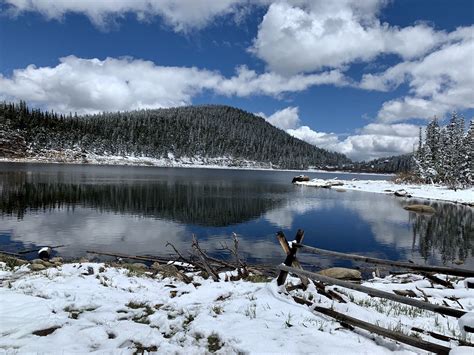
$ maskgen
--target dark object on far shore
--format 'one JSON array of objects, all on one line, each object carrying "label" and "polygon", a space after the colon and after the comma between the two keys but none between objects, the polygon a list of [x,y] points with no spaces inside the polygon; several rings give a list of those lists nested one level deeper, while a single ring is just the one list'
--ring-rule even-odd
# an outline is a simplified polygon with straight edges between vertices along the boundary
[{"label": "dark object on far shore", "polygon": [[310,181],[310,178],[308,176],[304,175],[299,175],[294,177],[293,176],[292,183],[299,182]]},{"label": "dark object on far shore", "polygon": [[38,255],[39,259],[45,260],[49,260],[51,256],[52,250],[50,247],[44,247],[38,251]]}]

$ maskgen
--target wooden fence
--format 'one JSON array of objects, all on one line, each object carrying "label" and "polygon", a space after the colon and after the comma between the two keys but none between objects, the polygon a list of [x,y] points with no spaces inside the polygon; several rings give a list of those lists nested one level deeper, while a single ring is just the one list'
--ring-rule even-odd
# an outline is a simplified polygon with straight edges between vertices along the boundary
[{"label": "wooden fence", "polygon": [[[459,318],[466,314],[465,310],[438,305],[388,292],[333,278],[304,270],[296,257],[298,250],[305,252],[370,263],[379,264],[418,271],[432,280],[443,282],[430,273],[440,273],[450,275],[466,277],[474,277],[474,271],[464,269],[422,265],[406,262],[394,261],[361,256],[311,247],[303,244],[304,231],[299,229],[293,242],[288,242],[283,232],[277,232],[277,238],[286,256],[284,263],[278,266],[279,274],[277,280],[279,286],[284,285],[288,274],[291,273],[299,277],[301,281],[300,287],[305,290],[311,280],[316,286],[319,292],[337,301],[346,302],[341,296],[331,290],[326,290],[325,285],[335,285],[365,293],[371,296],[390,300],[451,317]],[[364,329],[376,334],[425,350],[441,354],[448,354],[451,348],[392,330],[351,317],[331,309],[318,306],[312,302],[293,295],[294,300],[301,304],[305,304],[315,311],[335,319],[344,326],[353,329],[353,327]],[[412,327],[412,331],[428,335],[436,339],[448,342],[457,341],[459,345],[470,346],[474,345],[462,339],[458,339],[418,328]],[[287,288],[288,293],[291,288]]]}]

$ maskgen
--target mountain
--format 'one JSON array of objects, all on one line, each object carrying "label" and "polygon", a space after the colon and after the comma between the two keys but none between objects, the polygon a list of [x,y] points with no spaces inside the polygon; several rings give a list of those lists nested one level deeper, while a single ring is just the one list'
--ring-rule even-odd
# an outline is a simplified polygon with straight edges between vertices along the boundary
[{"label": "mountain", "polygon": [[16,104],[6,103],[0,104],[0,156],[25,158],[32,157],[44,158],[57,156],[61,159],[77,161],[81,159],[85,162],[92,156],[119,156],[182,160],[193,158],[220,160],[232,165],[255,163],[274,168],[293,169],[305,169],[309,167],[337,166],[350,163],[349,159],[342,154],[327,151],[302,141],[271,125],[262,118],[234,107],[213,105],[180,107],[175,108],[106,113],[78,116],[68,116],[37,110],[30,110],[25,103]]}]

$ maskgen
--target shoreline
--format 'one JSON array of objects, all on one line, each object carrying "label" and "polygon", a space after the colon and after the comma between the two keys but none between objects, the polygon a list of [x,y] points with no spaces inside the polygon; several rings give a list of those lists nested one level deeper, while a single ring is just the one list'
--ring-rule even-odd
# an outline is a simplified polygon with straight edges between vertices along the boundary
[{"label": "shoreline", "polygon": [[[410,197],[397,197],[400,198],[418,198],[422,199],[444,201],[463,204],[472,207],[474,206],[474,187],[462,189],[453,190],[441,185],[434,185],[398,184],[392,181],[386,180],[346,180],[338,179],[337,181],[343,185],[328,187],[337,190],[348,190],[382,194],[389,195],[393,195],[396,190],[405,190]],[[332,180],[325,180],[316,179],[306,182],[295,182],[299,185],[311,187],[319,187],[326,182],[330,183]]]},{"label": "shoreline", "polygon": [[[436,316],[431,312],[376,298],[340,287],[327,286],[344,298],[345,303],[338,303],[319,293],[312,283],[306,291],[296,290],[289,294],[276,284],[276,279],[242,280],[224,282],[224,278],[236,273],[231,271],[220,273],[221,282],[204,279],[196,273],[185,273],[193,280],[188,283],[150,268],[139,269],[85,261],[81,263],[66,263],[36,271],[30,271],[27,265],[11,268],[4,262],[0,262],[0,319],[0,348],[8,352],[46,352],[55,349],[62,352],[98,352],[131,353],[142,350],[163,353],[186,353],[201,354],[215,352],[228,354],[247,353],[307,353],[309,349],[316,349],[322,353],[368,353],[387,354],[393,351],[406,354],[425,353],[420,350],[362,330],[352,331],[340,326],[339,322],[294,301],[292,296],[297,296],[321,306],[407,334],[412,334],[413,327],[462,339],[463,333],[456,318]],[[474,290],[466,288],[463,280],[452,280],[453,288],[433,287],[423,276],[411,273],[363,281],[362,285],[390,292],[397,290],[412,290],[417,298],[430,297],[430,302],[438,304],[448,303],[451,308],[463,308],[473,315]],[[467,350],[453,342],[447,343],[418,332],[417,337],[459,350]],[[299,283],[297,278],[289,277],[289,283]],[[472,341],[472,334],[465,339]]]},{"label": "shoreline", "polygon": [[297,169],[292,169],[268,168],[256,166],[240,166],[242,167],[235,166],[212,164],[187,164],[189,163],[167,161],[160,159],[156,159],[157,163],[155,164],[150,164],[148,159],[139,161],[134,160],[130,160],[126,157],[120,160],[113,160],[114,156],[110,161],[106,160],[98,162],[64,161],[41,160],[33,158],[14,158],[0,158],[0,163],[46,164],[69,165],[102,166],[122,166],[139,167],[162,168],[214,169],[217,170],[232,170],[255,171],[275,171],[284,172],[307,173],[345,174],[350,175],[388,176],[387,177],[396,176],[392,173],[358,172],[335,170],[309,169],[305,170]]}]

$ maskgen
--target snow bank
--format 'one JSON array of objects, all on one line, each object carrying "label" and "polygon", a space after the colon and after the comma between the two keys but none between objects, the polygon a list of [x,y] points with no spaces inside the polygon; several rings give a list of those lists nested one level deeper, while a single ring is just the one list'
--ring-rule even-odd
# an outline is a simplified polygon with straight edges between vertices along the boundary
[{"label": "snow bank", "polygon": [[[376,193],[393,194],[395,191],[403,189],[412,197],[429,199],[442,200],[470,204],[474,204],[474,188],[453,190],[441,185],[427,185],[405,184],[397,184],[391,181],[383,180],[336,180],[343,183],[342,188],[348,190],[353,190]],[[308,186],[323,187],[331,187],[331,181],[316,179],[308,182],[297,182],[296,184]]]},{"label": "snow bank", "polygon": [[[132,353],[139,349],[164,353],[206,353],[213,350],[223,354],[242,353],[271,353],[384,354],[394,351],[405,354],[417,353],[416,349],[361,331],[349,331],[333,320],[312,312],[308,307],[297,304],[277,287],[274,281],[267,283],[254,283],[246,281],[224,282],[217,283],[194,276],[194,283],[187,284],[168,278],[155,277],[147,273],[137,274],[125,269],[112,267],[99,263],[66,264],[38,272],[29,272],[25,266],[10,271],[4,263],[0,263],[0,320],[0,349],[9,352],[42,352],[83,353],[95,351],[102,353]],[[408,306],[397,308],[391,303],[347,290],[340,293],[346,298],[352,298],[354,302],[338,305],[321,295],[311,286],[306,292],[298,291],[302,297],[361,319],[372,321],[392,328],[401,327],[399,323],[418,326],[439,332],[448,332],[455,328],[455,320],[434,316],[429,312],[412,312]],[[465,289],[460,281],[453,290],[428,290],[427,281],[415,277],[413,284],[402,283],[403,278],[388,278],[371,281],[370,286],[386,289],[398,288],[417,287],[433,297],[455,296],[466,309],[474,305],[474,291]]]}]

